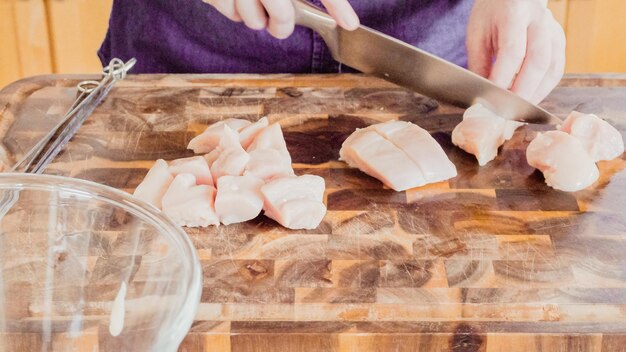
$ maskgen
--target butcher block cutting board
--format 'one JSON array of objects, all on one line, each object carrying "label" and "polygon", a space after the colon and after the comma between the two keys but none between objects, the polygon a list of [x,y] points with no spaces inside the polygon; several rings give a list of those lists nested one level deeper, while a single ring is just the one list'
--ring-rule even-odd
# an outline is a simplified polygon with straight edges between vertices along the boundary
[{"label": "butcher block cutting board", "polygon": [[[203,270],[203,291],[196,320],[179,350],[188,351],[625,351],[626,343],[626,156],[599,164],[602,176],[594,186],[578,193],[564,193],[545,186],[542,175],[526,164],[525,147],[538,131],[554,128],[550,126],[524,126],[502,149],[497,159],[481,169],[473,157],[450,144],[450,134],[463,112],[374,78],[358,75],[143,75],[129,77],[115,88],[46,172],[91,180],[132,192],[156,158],[172,159],[193,155],[185,149],[188,141],[213,122],[229,117],[255,120],[263,116],[282,125],[297,174],[318,174],[326,180],[328,213],[317,230],[291,231],[262,216],[245,224],[186,230],[198,250]],[[458,168],[458,176],[451,180],[399,193],[384,188],[381,183],[337,161],[341,143],[356,128],[391,119],[411,121],[430,131]],[[43,76],[14,83],[0,92],[0,132],[4,162],[11,164],[57,121],[75,95],[74,87],[84,76]],[[604,116],[626,136],[626,76],[568,76],[542,105],[562,118],[574,110]]]}]

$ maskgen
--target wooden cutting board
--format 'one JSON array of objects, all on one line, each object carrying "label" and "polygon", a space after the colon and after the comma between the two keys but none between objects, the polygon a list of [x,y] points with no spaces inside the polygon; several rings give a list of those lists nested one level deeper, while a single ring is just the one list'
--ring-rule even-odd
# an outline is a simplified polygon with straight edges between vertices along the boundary
[{"label": "wooden cutting board", "polygon": [[[626,339],[626,157],[600,163],[601,178],[592,188],[574,194],[551,190],[525,160],[525,148],[537,131],[553,128],[549,126],[527,126],[517,131],[495,161],[480,169],[474,158],[451,145],[450,132],[461,119],[461,110],[449,107],[378,80],[358,75],[183,75],[132,76],[120,83],[86,123],[47,172],[92,180],[132,192],[156,158],[173,159],[192,155],[185,149],[188,141],[216,120],[231,117],[255,120],[263,115],[281,123],[297,173],[313,173],[326,178],[328,214],[316,231],[290,231],[263,217],[239,225],[187,230],[203,263],[204,287],[196,320],[180,351],[532,351],[625,351]],[[457,166],[459,175],[450,181],[398,193],[383,188],[379,182],[337,161],[340,144],[354,129],[393,118],[414,122],[430,131]],[[46,76],[18,82],[0,91],[0,135],[6,156],[21,155],[58,117],[74,94],[73,86],[85,76]],[[562,117],[574,110],[602,115],[626,135],[626,76],[568,76],[542,106]]]}]

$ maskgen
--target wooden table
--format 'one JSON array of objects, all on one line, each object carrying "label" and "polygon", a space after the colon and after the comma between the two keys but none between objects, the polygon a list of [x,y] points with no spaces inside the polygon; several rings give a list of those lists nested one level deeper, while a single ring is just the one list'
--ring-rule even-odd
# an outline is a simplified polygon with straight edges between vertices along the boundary
[{"label": "wooden table", "polygon": [[[592,188],[572,194],[548,189],[541,175],[526,164],[524,148],[537,132],[551,126],[527,126],[519,130],[494,161],[481,169],[473,158],[450,144],[450,131],[461,118],[462,110],[442,105],[373,78],[356,75],[259,76],[155,75],[130,77],[114,89],[47,172],[92,180],[132,192],[156,158],[172,159],[191,155],[185,148],[188,141],[215,120],[228,117],[255,119],[265,115],[282,125],[297,172],[321,175],[326,179],[328,213],[318,230],[290,231],[263,217],[239,225],[187,230],[201,257],[205,286],[196,320],[180,351],[583,351],[626,351],[626,189],[626,157],[600,164],[601,178]],[[341,143],[355,128],[390,119],[410,120],[431,131],[456,165],[460,174],[453,180],[398,193],[383,188],[377,181],[336,161]],[[18,82],[0,91],[0,129],[6,162],[21,154],[51,125],[74,95],[73,87],[82,76],[46,76]],[[568,76],[542,106],[564,118],[573,109],[602,115],[626,135],[626,76]]]}]

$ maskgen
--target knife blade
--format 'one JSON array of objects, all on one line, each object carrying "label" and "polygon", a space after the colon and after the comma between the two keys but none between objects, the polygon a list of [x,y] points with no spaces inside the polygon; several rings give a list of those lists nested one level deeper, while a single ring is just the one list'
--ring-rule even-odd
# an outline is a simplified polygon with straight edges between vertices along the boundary
[{"label": "knife blade", "polygon": [[353,31],[345,30],[337,25],[333,18],[320,9],[302,0],[292,0],[296,15],[296,24],[307,27],[319,33],[329,48],[335,60],[362,72],[376,76],[416,92],[446,103],[463,108],[480,103],[501,117],[517,121],[540,124],[561,124],[561,120],[547,111],[529,102],[517,95],[494,84],[490,81],[470,71],[390,36],[362,25]]}]

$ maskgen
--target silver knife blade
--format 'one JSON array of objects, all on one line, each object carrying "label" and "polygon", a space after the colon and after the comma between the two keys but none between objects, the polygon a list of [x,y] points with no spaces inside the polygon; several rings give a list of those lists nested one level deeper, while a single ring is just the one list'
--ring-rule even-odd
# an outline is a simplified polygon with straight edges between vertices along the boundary
[{"label": "silver knife blade", "polygon": [[296,23],[310,28],[318,32],[325,40],[335,60],[362,72],[376,76],[443,102],[463,108],[479,103],[506,119],[539,124],[559,124],[563,122],[552,114],[509,91],[498,87],[490,81],[470,71],[392,37],[362,25],[352,32],[337,26],[334,20],[324,12],[301,0],[292,0],[296,10]]}]

